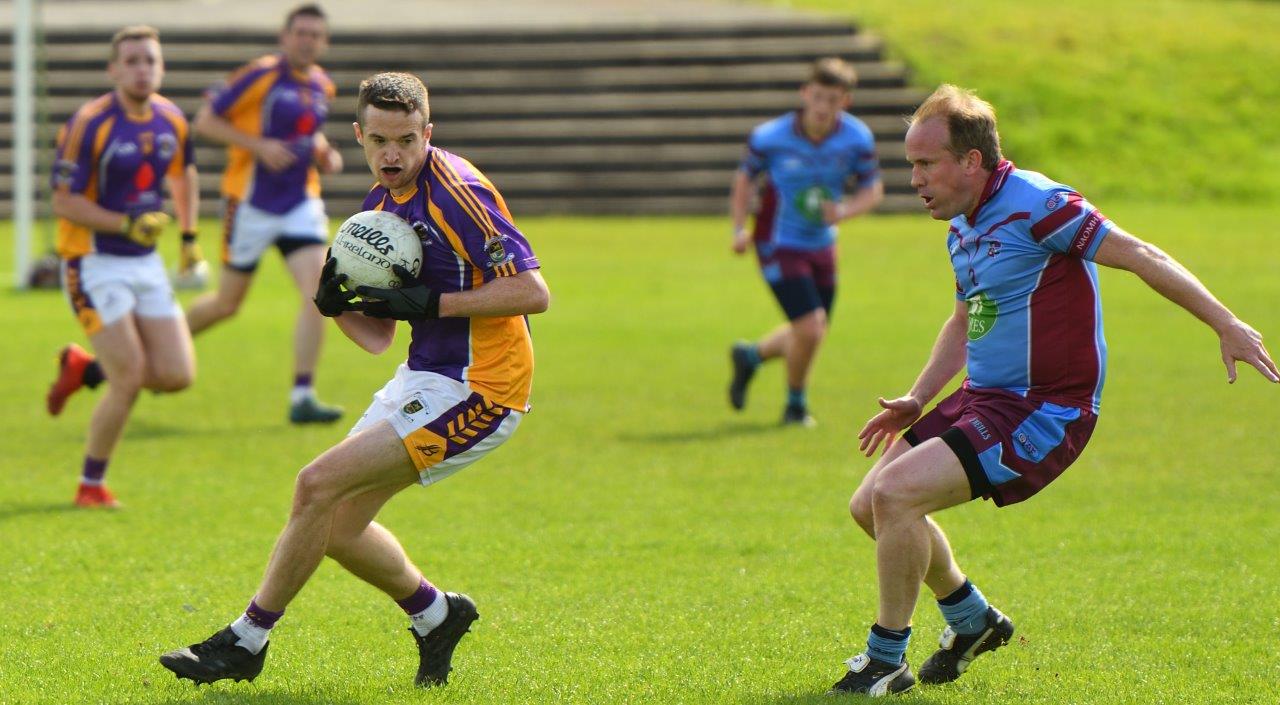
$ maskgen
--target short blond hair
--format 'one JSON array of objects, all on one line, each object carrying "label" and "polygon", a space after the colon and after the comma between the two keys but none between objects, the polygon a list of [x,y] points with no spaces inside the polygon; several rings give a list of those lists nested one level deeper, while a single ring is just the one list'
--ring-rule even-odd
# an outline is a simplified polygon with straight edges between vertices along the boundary
[{"label": "short blond hair", "polygon": [[982,156],[982,168],[993,170],[1002,158],[995,108],[991,104],[977,96],[974,91],[957,87],[951,84],[942,84],[917,109],[908,121],[911,126],[932,118],[942,118],[946,120],[949,131],[948,149],[958,160],[975,148]]},{"label": "short blond hair", "polygon": [[148,25],[130,25],[121,29],[114,34],[111,40],[109,60],[114,62],[118,57],[120,44],[126,41],[152,39],[159,42],[160,34],[157,29]]}]

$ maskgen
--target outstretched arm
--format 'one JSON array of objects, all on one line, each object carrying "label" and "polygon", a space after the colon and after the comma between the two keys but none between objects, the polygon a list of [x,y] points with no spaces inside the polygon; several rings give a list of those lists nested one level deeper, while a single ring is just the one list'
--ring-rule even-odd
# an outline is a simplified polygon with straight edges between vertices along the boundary
[{"label": "outstretched arm", "polygon": [[917,378],[910,391],[904,396],[891,400],[879,398],[878,402],[883,410],[866,423],[858,436],[860,442],[859,447],[869,458],[883,440],[886,448],[892,443],[895,435],[919,418],[925,405],[939,393],[945,384],[964,368],[967,358],[966,344],[968,323],[967,305],[965,301],[957,301],[953,315],[945,322],[936,339],[928,361]]},{"label": "outstretched arm", "polygon": [[1094,261],[1099,264],[1132,272],[1154,290],[1191,313],[1214,330],[1220,339],[1221,356],[1231,384],[1237,379],[1236,361],[1243,361],[1255,367],[1262,375],[1273,383],[1280,382],[1280,372],[1262,342],[1261,334],[1239,319],[1224,305],[1186,268],[1160,249],[1129,234],[1118,227],[1114,227],[1099,246]]}]

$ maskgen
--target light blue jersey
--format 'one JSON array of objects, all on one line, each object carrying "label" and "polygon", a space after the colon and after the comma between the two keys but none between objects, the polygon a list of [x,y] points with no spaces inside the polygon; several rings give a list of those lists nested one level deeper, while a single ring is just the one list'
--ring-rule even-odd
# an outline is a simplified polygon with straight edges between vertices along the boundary
[{"label": "light blue jersey", "polygon": [[1001,161],[990,177],[975,212],[951,219],[947,243],[956,277],[957,298],[968,302],[967,387],[1004,389],[1034,400],[1098,412],[1106,367],[1106,351],[1096,265],[1091,261],[1114,224],[1071,188],[1055,182],[1038,173],[1016,169],[1010,161]]},{"label": "light blue jersey", "polygon": [[860,189],[874,185],[880,177],[872,132],[862,121],[846,113],[841,113],[835,129],[823,139],[815,142],[805,135],[801,123],[801,111],[795,111],[757,126],[750,135],[746,155],[741,165],[741,170],[754,177],[765,171],[774,194],[766,194],[764,200],[768,205],[776,195],[776,210],[765,206],[757,217],[771,220],[767,227],[757,227],[755,240],[769,242],[773,247],[812,251],[830,247],[835,241],[836,227],[824,222],[821,204],[825,201],[839,201],[851,180]]}]

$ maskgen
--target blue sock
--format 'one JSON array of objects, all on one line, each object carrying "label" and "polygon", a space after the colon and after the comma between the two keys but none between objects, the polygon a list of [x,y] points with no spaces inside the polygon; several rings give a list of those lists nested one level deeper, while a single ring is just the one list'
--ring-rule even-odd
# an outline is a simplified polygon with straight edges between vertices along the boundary
[{"label": "blue sock", "polygon": [[762,360],[759,350],[758,344],[750,344],[745,348],[747,362],[753,367],[761,364]]},{"label": "blue sock", "polygon": [[788,393],[788,406],[798,408],[807,408],[806,392],[804,388],[789,388]]},{"label": "blue sock", "polygon": [[878,624],[873,624],[867,642],[867,655],[872,658],[892,664],[898,664],[903,661],[909,643],[911,628],[909,627],[902,631],[891,630],[883,627]]},{"label": "blue sock", "polygon": [[957,634],[968,635],[979,634],[986,626],[986,617],[989,606],[988,600],[967,578],[962,586],[947,596],[938,600],[938,606],[947,623]]}]

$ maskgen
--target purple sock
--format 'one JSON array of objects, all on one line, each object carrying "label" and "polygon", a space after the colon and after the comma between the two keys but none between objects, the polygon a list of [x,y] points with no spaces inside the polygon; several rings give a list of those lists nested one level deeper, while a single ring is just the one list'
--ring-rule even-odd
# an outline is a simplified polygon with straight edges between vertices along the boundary
[{"label": "purple sock", "polygon": [[438,593],[437,589],[423,577],[417,590],[411,595],[403,599],[396,600],[397,604],[410,616],[421,612],[429,607]]},{"label": "purple sock", "polygon": [[313,386],[313,373],[299,373],[295,375],[294,387],[309,387]]},{"label": "purple sock", "polygon": [[275,624],[283,615],[285,611],[274,612],[266,610],[258,605],[255,597],[246,609],[244,614],[247,620],[262,629],[269,630],[273,628]]},{"label": "purple sock", "polygon": [[108,463],[108,459],[95,459],[85,455],[83,467],[81,482],[86,485],[95,486],[102,485]]}]

